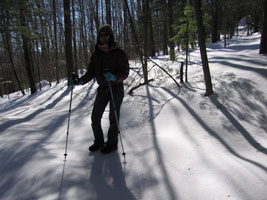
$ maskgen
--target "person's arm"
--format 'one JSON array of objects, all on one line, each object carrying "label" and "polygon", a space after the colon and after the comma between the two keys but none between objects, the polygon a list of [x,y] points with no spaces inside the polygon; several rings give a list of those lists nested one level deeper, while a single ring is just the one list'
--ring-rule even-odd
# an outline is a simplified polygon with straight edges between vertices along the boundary
[{"label": "person's arm", "polygon": [[120,50],[119,60],[120,58],[118,69],[115,75],[116,75],[117,79],[116,82],[119,83],[123,82],[128,76],[129,74],[129,65],[128,58],[126,54],[123,50]]}]

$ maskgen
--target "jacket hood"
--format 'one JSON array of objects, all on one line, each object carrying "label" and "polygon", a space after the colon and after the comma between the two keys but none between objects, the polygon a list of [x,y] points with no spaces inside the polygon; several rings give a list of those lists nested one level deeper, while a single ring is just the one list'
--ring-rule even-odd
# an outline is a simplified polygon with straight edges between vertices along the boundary
[{"label": "jacket hood", "polygon": [[101,26],[98,32],[97,40],[97,44],[100,44],[101,46],[101,43],[99,39],[99,35],[102,34],[106,34],[110,35],[110,40],[108,44],[109,44],[109,47],[112,47],[114,43],[114,34],[112,29],[110,25],[109,24],[105,24]]}]

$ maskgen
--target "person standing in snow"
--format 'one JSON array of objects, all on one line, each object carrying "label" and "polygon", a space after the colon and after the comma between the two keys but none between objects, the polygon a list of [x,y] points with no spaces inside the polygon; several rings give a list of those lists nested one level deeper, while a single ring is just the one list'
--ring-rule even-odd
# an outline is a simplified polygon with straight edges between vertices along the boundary
[{"label": "person standing in snow", "polygon": [[[95,78],[99,86],[97,90],[97,94],[95,100],[91,117],[92,126],[94,137],[94,143],[89,147],[89,151],[93,152],[100,150],[104,154],[109,153],[117,149],[118,145],[118,132],[119,130],[117,126],[114,110],[111,100],[111,96],[109,88],[108,81],[110,81],[112,88],[116,110],[117,115],[119,119],[120,109],[124,95],[124,88],[123,81],[128,77],[129,71],[129,64],[127,56],[125,52],[120,48],[114,40],[114,34],[112,29],[110,25],[106,24],[100,28],[98,33],[96,46],[91,58],[90,62],[88,66],[88,70],[78,81],[74,82],[74,85],[82,85],[87,83]],[[104,136],[101,124],[101,119],[108,103],[110,104],[109,118],[110,122],[110,126],[108,132],[107,142],[104,141]]]}]

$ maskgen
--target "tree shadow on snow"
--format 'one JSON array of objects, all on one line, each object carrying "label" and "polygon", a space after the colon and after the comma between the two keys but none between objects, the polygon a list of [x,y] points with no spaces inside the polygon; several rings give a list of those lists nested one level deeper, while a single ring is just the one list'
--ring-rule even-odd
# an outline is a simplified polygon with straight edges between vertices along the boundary
[{"label": "tree shadow on snow", "polygon": [[[136,94],[132,95],[134,98],[129,98],[125,99],[122,105],[121,114],[121,118],[120,125],[123,129],[127,129],[131,127],[134,128],[139,127],[143,127],[146,123],[147,122],[154,120],[159,115],[161,111],[167,103],[173,99],[173,97],[167,97],[161,94],[161,87],[148,84],[147,86],[154,89],[153,92],[158,93],[152,95],[147,93],[143,94]],[[126,109],[128,110],[124,110],[124,107],[128,108]],[[141,108],[139,109],[135,109],[136,107]],[[123,123],[125,122],[131,122],[129,123]]]},{"label": "tree shadow on snow", "polygon": [[[45,168],[41,163],[55,159],[55,156],[51,149],[45,146],[50,144],[49,140],[67,119],[67,113],[60,115],[56,115],[56,118],[52,118],[45,122],[41,129],[42,134],[38,136],[38,131],[34,127],[35,123],[31,125],[31,130],[21,130],[18,136],[17,134],[15,139],[6,139],[1,146],[0,157],[0,174],[1,178],[0,185],[0,199],[24,199],[30,200],[39,199],[40,196],[53,194],[57,193],[57,188],[54,187],[54,183],[57,178],[57,171],[52,168]],[[2,124],[1,131],[2,131],[12,126],[29,121],[36,117],[45,110],[54,108],[65,96],[69,94],[70,89],[66,90],[50,104],[43,108],[37,110],[23,119],[14,120],[8,123]],[[31,165],[34,167],[33,172],[28,173]],[[62,157],[63,155],[63,149],[62,150]],[[26,174],[22,173],[26,171]]]},{"label": "tree shadow on snow", "polygon": [[[257,162],[246,158],[241,155],[234,150],[219,134],[215,131],[203,120],[201,118],[183,99],[177,96],[168,89],[164,88],[163,88],[165,91],[171,95],[181,103],[188,111],[209,134],[216,139],[231,153],[238,158],[254,165],[267,172],[267,167]],[[258,144],[248,133],[248,136],[246,130],[244,134],[244,132],[241,132],[245,130],[239,123],[235,123],[240,127],[237,127],[241,133],[242,134],[250,141],[251,145],[256,145],[258,148]],[[227,117],[229,117],[230,122],[237,122],[237,121],[234,117],[229,114],[226,114]],[[218,105],[217,102],[218,103],[216,99],[213,99],[213,103],[217,103],[215,104]],[[234,124],[233,124],[234,126],[236,125]]]},{"label": "tree shadow on snow", "polygon": [[[265,77],[263,78],[267,78],[267,69],[261,68],[252,67],[243,65],[241,65],[229,62],[230,61],[220,61],[220,65],[221,64],[226,67],[229,67],[238,69],[245,70],[253,72],[255,72],[259,75]],[[211,62],[209,63],[219,63],[217,62],[209,61]],[[257,65],[259,63],[253,63],[253,65]],[[216,60],[220,59],[218,57],[217,57],[216,56]],[[224,58],[222,59],[230,59],[228,58]],[[221,59],[223,58],[221,57],[220,58]],[[242,61],[241,59],[240,61]]]},{"label": "tree shadow on snow", "polygon": [[70,93],[71,89],[70,87],[66,90],[57,98],[51,103],[46,106],[47,107],[41,108],[39,109],[34,112],[23,118],[21,118],[13,120],[9,120],[0,125],[0,132],[2,133],[7,129],[18,124],[21,124],[29,121],[36,117],[43,112],[49,109],[51,109],[55,107],[62,99]]},{"label": "tree shadow on snow", "polygon": [[262,150],[264,150],[267,148],[263,146],[252,137],[252,136],[241,124],[226,108],[226,107],[219,102],[216,96],[213,95],[208,98],[211,100],[211,101],[232,124],[241,134],[248,142],[252,146],[258,151],[262,151],[264,152],[263,153],[267,155],[267,152],[265,152]]},{"label": "tree shadow on snow", "polygon": [[[76,110],[82,109],[80,113],[80,115],[85,114],[87,117],[88,113],[88,108],[89,109],[89,113],[93,112],[92,111],[94,101],[95,95],[96,97],[95,93],[97,92],[94,88],[96,82],[95,81],[90,83],[88,88],[86,89],[87,91],[85,95],[82,95],[74,90],[73,93],[75,97],[76,94],[77,98],[80,98],[80,102],[77,106],[77,107],[72,109],[72,112],[76,112]],[[87,109],[85,109],[86,107]]]},{"label": "tree shadow on snow", "polygon": [[163,176],[165,184],[166,190],[168,190],[169,198],[167,199],[174,200],[178,199],[176,192],[171,183],[168,172],[167,171],[163,160],[161,150],[158,143],[156,134],[157,132],[154,122],[154,118],[155,114],[154,112],[152,100],[152,96],[149,89],[150,85],[146,85],[146,90],[148,98],[149,96],[148,100],[150,109],[149,112],[150,120],[149,118],[150,123],[151,131],[153,139],[154,146],[154,150],[155,150],[158,162],[157,162],[159,166]]},{"label": "tree shadow on snow", "polygon": [[[257,84],[251,80],[240,78],[236,79],[234,76],[228,77],[227,76],[218,77],[218,79],[223,79],[219,81],[221,84],[217,86],[219,96],[215,94],[209,97],[211,101],[232,124],[235,129],[239,131],[243,136],[255,149],[260,150],[267,149],[258,143],[244,127],[240,122],[245,122],[249,124],[253,124],[253,126],[266,133],[267,131],[266,119],[267,117],[265,110],[267,109],[267,100],[264,95],[264,93],[257,89]],[[221,96],[224,98],[221,103],[218,99]],[[222,81],[227,79],[229,81]]]},{"label": "tree shadow on snow", "polygon": [[[46,160],[51,160],[55,157],[50,153],[47,150],[43,145],[49,138],[47,136],[39,140],[33,140],[28,144],[26,144],[30,142],[22,139],[7,141],[4,149],[1,149],[0,158],[1,162],[0,173],[1,178],[0,183],[0,199],[10,199],[33,200],[39,198],[37,194],[38,190],[46,189],[50,190],[53,187],[49,184],[51,176],[53,177],[54,169],[44,169],[37,160],[41,161]],[[31,164],[34,168],[31,173],[29,167]],[[35,156],[36,154],[41,152],[38,159]],[[36,170],[36,167],[40,169],[41,170]]]}]

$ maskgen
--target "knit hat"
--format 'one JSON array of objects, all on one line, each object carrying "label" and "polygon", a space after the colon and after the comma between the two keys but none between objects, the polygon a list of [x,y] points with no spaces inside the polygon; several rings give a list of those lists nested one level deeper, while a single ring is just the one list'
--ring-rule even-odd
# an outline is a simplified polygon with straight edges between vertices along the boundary
[{"label": "knit hat", "polygon": [[99,39],[99,35],[102,34],[108,34],[112,37],[110,37],[109,46],[110,47],[113,45],[114,41],[114,34],[112,29],[110,25],[109,24],[105,24],[101,26],[98,33],[97,42],[98,44],[102,44],[101,43]]},{"label": "knit hat", "polygon": [[101,27],[99,31],[99,34],[108,34],[112,36],[114,35],[113,32],[113,31],[110,25],[108,24],[106,24],[102,26]]}]

